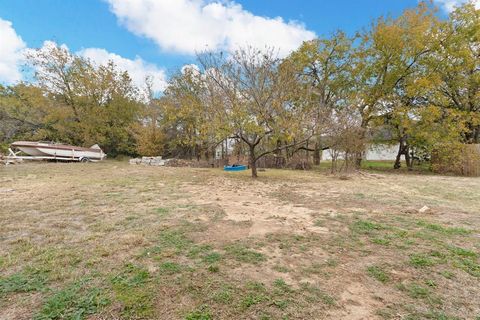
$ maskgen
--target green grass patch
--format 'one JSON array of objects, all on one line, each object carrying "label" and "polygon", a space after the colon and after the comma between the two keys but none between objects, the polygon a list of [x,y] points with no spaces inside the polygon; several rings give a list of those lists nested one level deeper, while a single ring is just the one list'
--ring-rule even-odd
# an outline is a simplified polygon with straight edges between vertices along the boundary
[{"label": "green grass patch", "polygon": [[426,287],[420,285],[416,283],[412,283],[405,285],[401,284],[399,285],[399,289],[406,292],[411,298],[418,299],[424,299],[430,297],[430,290]]},{"label": "green grass patch", "polygon": [[190,248],[194,243],[185,236],[184,232],[177,230],[163,230],[159,236],[159,246],[164,248],[175,249],[178,254]]},{"label": "green grass patch", "polygon": [[369,266],[367,269],[367,271],[368,275],[383,283],[385,283],[389,281],[390,279],[388,273],[380,267],[378,266]]},{"label": "green grass patch", "polygon": [[185,319],[186,320],[211,320],[214,318],[213,317],[210,312],[208,306],[202,306],[199,309],[195,310],[194,310],[186,314]]},{"label": "green grass patch", "polygon": [[425,221],[418,221],[417,225],[422,227],[425,229],[439,233],[446,235],[467,235],[471,233],[472,232],[464,228],[456,227],[445,227],[441,225],[427,222]]},{"label": "green grass patch", "polygon": [[237,261],[242,262],[254,264],[258,264],[266,260],[265,255],[256,251],[250,249],[243,245],[239,244],[233,244],[226,247],[225,248],[226,253],[232,257]]},{"label": "green grass patch", "polygon": [[455,277],[454,273],[448,270],[444,270],[446,271],[441,271],[440,274],[447,279],[453,279]]},{"label": "green grass patch", "polygon": [[164,262],[159,267],[162,274],[172,275],[173,274],[180,273],[182,269],[182,266],[177,263],[173,262]]},{"label": "green grass patch", "polygon": [[242,310],[246,310],[252,306],[268,300],[268,298],[265,294],[259,293],[249,293],[244,297],[243,297],[240,303],[240,306]]},{"label": "green grass patch", "polygon": [[[406,320],[421,320],[425,319],[440,320],[459,320],[464,319],[455,316],[451,316],[447,314],[442,311],[434,310],[428,310],[430,311],[422,312],[416,312],[412,314],[407,315],[405,319]],[[477,320],[480,320],[480,318],[477,318]]]},{"label": "green grass patch", "polygon": [[461,257],[472,258],[477,258],[478,254],[470,250],[459,247],[453,246],[449,246],[448,249],[450,252],[456,255]]},{"label": "green grass patch", "polygon": [[212,250],[212,246],[210,245],[192,245],[192,246],[189,250],[188,254],[187,255],[188,257],[193,259],[197,258],[201,258],[203,256],[207,254]]},{"label": "green grass patch", "polygon": [[371,242],[375,244],[387,246],[390,244],[390,240],[383,238],[377,238],[379,237],[370,239]]},{"label": "green grass patch", "polygon": [[430,256],[425,254],[419,253],[415,253],[410,255],[410,265],[411,265],[416,268],[422,268],[432,266],[435,264],[435,260]]},{"label": "green grass patch", "polygon": [[455,263],[455,265],[465,271],[471,275],[475,277],[480,278],[480,266],[477,262],[470,259],[464,258],[460,258],[462,259],[458,259]]},{"label": "green grass patch", "polygon": [[434,280],[428,279],[426,281],[425,279],[425,284],[430,287],[432,288],[436,288],[437,287],[437,283]]},{"label": "green grass patch", "polygon": [[145,269],[141,267],[131,264],[127,264],[122,272],[118,274],[111,279],[112,284],[122,286],[134,287],[143,285],[146,283],[150,276],[149,272]]},{"label": "green grass patch", "polygon": [[203,263],[212,265],[213,264],[217,263],[222,259],[222,255],[221,254],[217,252],[212,250],[213,249],[211,245],[193,245],[190,249],[187,255],[189,258],[194,259],[200,259]]},{"label": "green grass patch", "polygon": [[213,252],[209,253],[202,258],[202,262],[203,261],[206,263],[212,264],[218,262],[222,259],[222,255],[220,253],[216,252]]},{"label": "green grass patch", "polygon": [[273,300],[272,303],[273,305],[282,310],[284,310],[288,307],[289,303],[289,300],[285,300],[277,299],[278,300]]},{"label": "green grass patch", "polygon": [[154,291],[149,286],[151,276],[147,270],[142,267],[136,266],[132,264],[127,264],[122,272],[115,276],[111,280],[116,299],[122,306],[122,313],[125,318],[147,318],[153,316],[154,312],[153,302],[154,298]]},{"label": "green grass patch", "polygon": [[213,293],[212,298],[215,302],[225,304],[230,304],[233,300],[233,293],[232,288],[228,287],[222,287],[222,288],[217,291],[216,291]]},{"label": "green grass patch", "polygon": [[370,221],[366,220],[359,220],[354,222],[351,226],[351,230],[358,233],[365,234],[370,234],[376,231],[382,230],[387,228],[384,225]]},{"label": "green grass patch", "polygon": [[18,273],[5,277],[0,277],[0,295],[15,292],[21,292],[40,291],[45,289],[48,278],[47,272],[35,269],[29,268],[25,268],[22,272]]},{"label": "green grass patch", "polygon": [[94,314],[103,307],[109,304],[109,300],[102,289],[89,286],[89,279],[84,279],[58,291],[48,298],[42,306],[40,312],[34,317],[36,320],[57,319],[84,319],[88,316]]},{"label": "green grass patch", "polygon": [[162,216],[166,216],[170,213],[170,209],[165,207],[158,207],[160,208],[156,208],[155,211],[158,215],[164,217]]},{"label": "green grass patch", "polygon": [[308,303],[322,303],[328,306],[332,306],[336,305],[336,303],[335,298],[330,295],[319,288],[309,283],[301,283],[300,288]]},{"label": "green grass patch", "polygon": [[208,271],[214,273],[218,273],[220,271],[220,267],[217,265],[209,265],[207,268]]},{"label": "green grass patch", "polygon": [[292,292],[292,290],[291,286],[286,283],[283,279],[279,278],[274,281],[273,285],[275,289],[275,293],[280,294],[288,293]]},{"label": "green grass patch", "polygon": [[394,162],[392,161],[377,161],[369,160],[365,160],[361,162],[361,167],[365,169],[393,169]]}]

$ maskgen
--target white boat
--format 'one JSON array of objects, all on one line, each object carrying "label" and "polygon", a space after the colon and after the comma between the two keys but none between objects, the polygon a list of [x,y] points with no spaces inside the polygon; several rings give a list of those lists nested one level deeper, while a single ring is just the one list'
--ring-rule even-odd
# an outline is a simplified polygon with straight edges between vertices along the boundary
[{"label": "white boat", "polygon": [[[105,160],[106,155],[98,145],[96,144],[89,148],[80,147],[76,146],[47,142],[17,141],[11,144],[11,149],[20,150],[16,152],[12,150],[10,151],[12,157],[28,159],[29,156],[33,159],[51,159],[73,161],[81,161],[83,162]],[[19,155],[20,152],[26,153],[27,157]]]}]

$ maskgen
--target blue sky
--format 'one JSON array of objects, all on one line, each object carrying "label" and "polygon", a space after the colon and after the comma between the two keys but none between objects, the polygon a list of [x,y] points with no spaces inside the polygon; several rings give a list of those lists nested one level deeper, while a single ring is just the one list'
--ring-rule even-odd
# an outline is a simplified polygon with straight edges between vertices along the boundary
[{"label": "blue sky", "polygon": [[[53,41],[59,44],[64,44],[73,52],[80,53],[100,63],[110,58],[129,71],[136,69],[136,77],[140,78],[149,70],[163,81],[169,74],[183,65],[194,62],[194,52],[206,48],[228,50],[246,43],[274,46],[286,54],[304,40],[317,36],[327,35],[339,29],[352,33],[368,25],[373,19],[382,15],[397,15],[407,8],[417,6],[418,0],[238,0],[232,1],[180,0],[1,0],[0,5],[0,81],[7,82],[22,79],[20,74],[1,75],[14,67],[6,64],[18,63],[22,59],[13,57],[26,48],[42,47],[45,41]],[[438,4],[447,6],[463,0],[438,0]]]}]

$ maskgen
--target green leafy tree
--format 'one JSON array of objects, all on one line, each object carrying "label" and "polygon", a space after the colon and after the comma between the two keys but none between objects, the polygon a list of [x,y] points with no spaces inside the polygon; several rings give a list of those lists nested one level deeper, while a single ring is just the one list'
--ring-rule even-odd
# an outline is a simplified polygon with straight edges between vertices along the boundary
[{"label": "green leafy tree", "polygon": [[441,40],[438,49],[429,58],[426,65],[432,72],[431,79],[432,83],[429,101],[436,106],[443,109],[452,109],[460,111],[467,120],[467,130],[462,133],[462,141],[466,143],[480,143],[480,10],[475,8],[475,4],[471,2],[459,7],[450,15],[449,20],[443,23],[438,36]]},{"label": "green leafy tree", "polygon": [[316,39],[302,43],[302,46],[290,55],[287,60],[291,62],[298,77],[298,86],[305,86],[311,95],[310,100],[314,114],[312,121],[316,123],[314,155],[314,162],[317,166],[320,162],[320,152],[322,148],[322,143],[321,139],[322,135],[326,133],[329,125],[335,115],[334,111],[344,106],[351,84],[351,60],[353,39],[348,38],[343,32],[338,32],[328,39]]},{"label": "green leafy tree", "polygon": [[[403,100],[407,99],[405,90],[417,71],[423,59],[435,49],[436,41],[434,35],[438,21],[433,12],[426,4],[422,3],[415,9],[407,10],[397,18],[379,18],[368,31],[363,32],[361,36],[362,40],[355,53],[355,59],[353,73],[354,84],[350,101],[355,106],[361,120],[359,134],[366,137],[374,119],[386,113],[398,99]],[[357,158],[357,165],[360,164],[362,157],[360,153]]]},{"label": "green leafy tree", "polygon": [[44,138],[88,146],[97,143],[101,145],[105,151],[111,154],[125,153],[130,154],[135,152],[134,141],[130,128],[139,120],[139,112],[142,107],[141,96],[137,88],[133,84],[127,72],[118,71],[113,62],[98,66],[94,65],[91,61],[72,54],[65,48],[54,45],[50,45],[45,48],[30,51],[27,58],[35,70],[35,76],[42,91],[51,101],[48,117],[55,124],[44,131]]}]

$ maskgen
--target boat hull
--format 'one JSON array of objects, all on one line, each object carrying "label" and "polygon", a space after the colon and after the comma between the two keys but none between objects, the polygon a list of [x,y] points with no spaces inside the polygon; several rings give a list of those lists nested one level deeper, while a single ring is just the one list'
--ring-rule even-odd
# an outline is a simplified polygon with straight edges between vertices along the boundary
[{"label": "boat hull", "polygon": [[77,160],[85,159],[94,160],[103,160],[106,156],[101,149],[97,146],[90,148],[86,148],[75,146],[59,144],[39,142],[21,141],[13,142],[11,146],[21,151],[30,156],[39,157],[50,157],[68,160],[68,159]]},{"label": "boat hull", "polygon": [[42,152],[38,149],[34,147],[20,146],[16,147],[21,151],[25,153],[26,154],[33,156],[48,156],[48,155]]},{"label": "boat hull", "polygon": [[70,149],[58,149],[52,148],[38,147],[38,151],[48,156],[58,157],[81,158],[88,158],[94,160],[101,160],[102,156],[100,152],[95,151],[91,151]]}]

